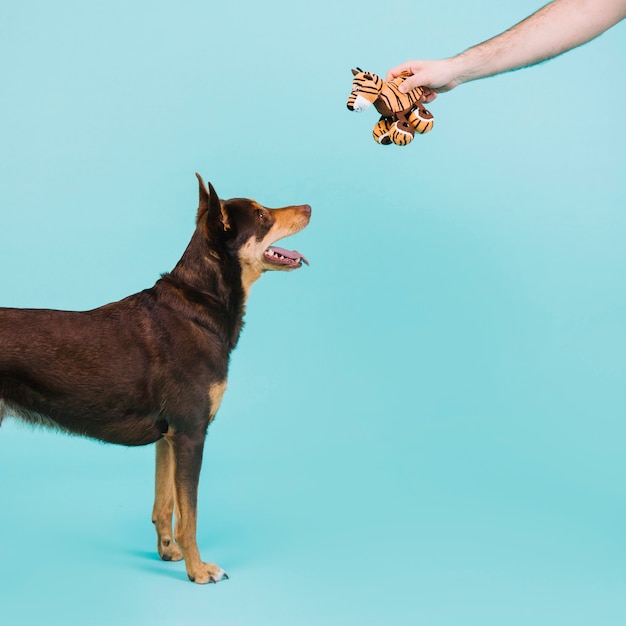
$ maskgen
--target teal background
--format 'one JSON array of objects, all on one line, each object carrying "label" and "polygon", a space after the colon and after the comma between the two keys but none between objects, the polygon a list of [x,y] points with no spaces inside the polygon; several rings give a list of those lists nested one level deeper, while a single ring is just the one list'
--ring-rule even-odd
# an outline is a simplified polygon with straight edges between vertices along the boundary
[{"label": "teal background", "polygon": [[30,429],[7,419],[0,430],[1,623],[9,625],[229,625],[620,626],[626,622],[626,439],[625,144],[624,122],[626,41],[623,23],[585,47],[536,68],[463,86],[431,104],[436,128],[406,148],[380,147],[369,137],[376,113],[350,114],[345,107],[354,65],[380,73],[407,59],[445,57],[500,32],[539,7],[538,1],[340,2],[121,2],[4,2],[0,19],[0,233],[0,306],[88,309],[148,287],[178,260],[193,230],[198,170],[223,197],[251,196],[269,207],[308,202],[314,207],[310,227],[286,244],[305,253],[312,264],[296,273],[266,275],[252,290],[244,333],[233,358],[228,392],[208,438],[200,491],[199,545],[205,559],[220,563],[232,578],[206,588],[187,583],[183,565],[158,561],[151,516],[153,450],[121,448]]}]

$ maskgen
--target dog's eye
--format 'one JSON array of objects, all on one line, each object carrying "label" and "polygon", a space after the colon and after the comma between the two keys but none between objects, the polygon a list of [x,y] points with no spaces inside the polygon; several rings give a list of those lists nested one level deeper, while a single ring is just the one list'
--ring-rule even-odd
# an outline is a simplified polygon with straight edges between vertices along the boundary
[{"label": "dog's eye", "polygon": [[257,209],[257,216],[260,222],[263,222],[266,218],[265,212],[263,210],[259,209],[258,211]]}]

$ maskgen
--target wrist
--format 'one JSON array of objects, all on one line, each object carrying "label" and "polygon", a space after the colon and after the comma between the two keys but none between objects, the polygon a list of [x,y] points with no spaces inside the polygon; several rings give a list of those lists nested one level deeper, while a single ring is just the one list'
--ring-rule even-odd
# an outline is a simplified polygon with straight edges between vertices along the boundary
[{"label": "wrist", "polygon": [[451,78],[451,84],[455,86],[472,81],[481,77],[481,66],[480,59],[476,58],[475,50],[470,49],[446,60],[448,62]]}]

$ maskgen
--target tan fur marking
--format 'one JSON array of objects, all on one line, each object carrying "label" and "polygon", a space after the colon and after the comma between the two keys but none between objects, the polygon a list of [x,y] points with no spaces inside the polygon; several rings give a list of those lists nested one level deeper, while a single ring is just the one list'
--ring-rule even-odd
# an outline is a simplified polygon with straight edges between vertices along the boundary
[{"label": "tan fur marking", "polygon": [[157,534],[157,550],[162,559],[168,561],[180,561],[183,557],[182,552],[175,542],[172,527],[172,517],[174,512],[175,500],[174,467],[173,453],[170,442],[166,437],[156,442],[156,465],[155,498],[152,518]]},{"label": "tan fur marking", "polygon": [[278,209],[268,209],[258,204],[258,208],[263,208],[271,212],[275,220],[272,227],[262,241],[251,239],[241,247],[238,254],[242,267],[242,285],[247,299],[251,286],[261,275],[264,271],[281,269],[270,265],[264,260],[264,253],[267,248],[282,239],[300,231],[308,224],[309,218],[296,207],[289,207]]},{"label": "tan fur marking", "polygon": [[263,241],[259,242],[251,238],[246,244],[241,247],[238,254],[242,268],[242,286],[244,290],[245,300],[247,300],[252,285],[261,275],[263,271],[262,264],[262,255],[269,244],[265,245]]},{"label": "tan fur marking", "polygon": [[215,416],[219,408],[225,391],[227,387],[227,383],[225,380],[219,383],[215,383],[210,386],[208,393],[211,407],[210,412],[210,419],[212,420]]},{"label": "tan fur marking", "polygon": [[221,210],[223,228],[225,231],[230,230],[231,227],[227,212],[224,209],[224,201],[220,199],[220,212]]},{"label": "tan fur marking", "polygon": [[244,290],[245,296],[245,301],[247,301],[252,284],[261,276],[262,270],[251,266],[244,266],[242,272],[242,286]]},{"label": "tan fur marking", "polygon": [[226,576],[224,570],[214,563],[206,563],[201,560],[196,540],[197,512],[196,508],[190,505],[190,493],[182,493],[177,488],[176,497],[178,506],[177,511],[175,530],[175,538],[183,553],[188,577],[191,581],[202,584],[217,582]]}]

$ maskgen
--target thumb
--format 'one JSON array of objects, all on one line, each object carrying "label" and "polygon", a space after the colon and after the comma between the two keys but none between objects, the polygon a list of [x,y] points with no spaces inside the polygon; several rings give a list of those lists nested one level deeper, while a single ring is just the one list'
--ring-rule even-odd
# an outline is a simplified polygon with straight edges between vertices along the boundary
[{"label": "thumb", "polygon": [[419,76],[414,74],[406,79],[398,88],[401,93],[407,93],[413,89],[421,86],[420,80]]}]

